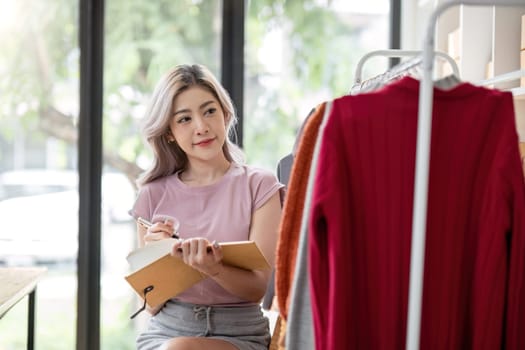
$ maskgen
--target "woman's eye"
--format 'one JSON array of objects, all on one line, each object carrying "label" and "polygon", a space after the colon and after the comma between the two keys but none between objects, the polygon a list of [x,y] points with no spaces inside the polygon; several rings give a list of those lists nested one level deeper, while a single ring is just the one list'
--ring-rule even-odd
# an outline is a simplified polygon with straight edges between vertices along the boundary
[{"label": "woman's eye", "polygon": [[206,115],[210,115],[214,114],[217,110],[216,108],[211,108],[207,109],[205,113]]},{"label": "woman's eye", "polygon": [[183,116],[177,119],[177,123],[181,124],[184,123],[185,123],[191,120],[192,119],[188,116]]}]

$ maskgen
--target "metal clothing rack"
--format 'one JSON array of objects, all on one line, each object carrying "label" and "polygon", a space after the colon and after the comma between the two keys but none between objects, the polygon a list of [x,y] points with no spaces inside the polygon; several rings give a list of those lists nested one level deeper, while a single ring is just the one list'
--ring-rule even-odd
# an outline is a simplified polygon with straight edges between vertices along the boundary
[{"label": "metal clothing rack", "polygon": [[[355,75],[354,85],[363,83],[362,74],[364,63],[368,60],[373,57],[379,56],[384,57],[394,57],[398,58],[403,57],[415,57],[406,64],[408,65],[421,63],[421,58],[422,50],[412,50],[390,49],[386,49],[384,50],[380,50],[372,51],[364,55],[358,62]],[[458,77],[460,76],[458,65],[454,59],[446,53],[438,51],[435,51],[435,55],[437,58],[441,58],[447,61],[450,65],[452,69],[453,74]],[[391,69],[398,71],[405,69],[404,62]]]},{"label": "metal clothing rack", "polygon": [[[492,78],[480,81],[475,84],[481,86],[486,86],[498,83],[516,80],[522,77],[525,77],[525,69],[520,69],[522,70],[518,70],[498,75]],[[525,87],[518,87],[516,88],[512,88],[508,90],[515,95],[523,95],[525,92]]]},{"label": "metal clothing rack", "polygon": [[432,75],[433,71],[435,31],[438,17],[447,9],[453,6],[460,5],[485,6],[519,6],[524,4],[524,0],[465,0],[461,1],[448,1],[440,4],[431,14],[423,46],[423,59],[422,63],[423,77],[420,83],[419,95],[417,141],[416,150],[416,163],[413,212],[409,294],[406,346],[407,350],[414,350],[419,348],[420,338],[421,308],[424,264],[424,258],[426,227],[428,186],[432,108],[433,92]]}]

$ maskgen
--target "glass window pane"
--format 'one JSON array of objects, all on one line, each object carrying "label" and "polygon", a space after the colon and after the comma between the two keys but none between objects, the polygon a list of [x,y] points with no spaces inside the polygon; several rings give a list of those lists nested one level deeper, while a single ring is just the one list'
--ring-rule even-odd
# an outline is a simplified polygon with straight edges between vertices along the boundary
[{"label": "glass window pane", "polygon": [[[0,265],[5,266],[47,265],[48,272],[38,285],[36,305],[36,346],[40,349],[74,349],[76,342],[76,263],[78,243],[78,222],[77,121],[79,101],[78,80],[79,53],[78,44],[78,5],[76,1],[57,0],[23,1],[19,0],[0,0],[0,41],[2,45],[0,57],[0,219],[2,226],[0,233]],[[0,349],[26,348],[27,301],[23,300],[0,321]]]},{"label": "glass window pane", "polygon": [[[316,0],[270,0],[248,2],[245,43],[246,58],[244,120],[244,143],[249,163],[256,164],[275,171],[278,161],[291,152],[296,136],[296,132],[311,109],[320,103],[349,93],[353,83],[354,71],[359,59],[369,51],[388,48],[389,29],[389,0],[359,1],[335,0],[330,1]],[[364,77],[369,77],[387,69],[387,59],[370,60],[366,65]]]},{"label": "glass window pane", "polygon": [[103,257],[102,273],[101,340],[102,349],[135,349],[135,339],[147,318],[146,312],[131,321],[128,317],[139,308],[139,300],[123,277],[130,273],[125,257],[134,248],[137,242],[135,225],[128,213],[134,201],[136,190],[134,182],[140,172],[149,165],[150,153],[144,147],[139,124],[154,86],[162,74],[177,64],[200,63],[210,68],[216,75],[220,77],[221,17],[222,3],[216,0],[184,1],[161,0],[155,1],[131,0],[106,0],[105,35],[104,106],[104,172],[102,181],[103,211],[102,251]]}]

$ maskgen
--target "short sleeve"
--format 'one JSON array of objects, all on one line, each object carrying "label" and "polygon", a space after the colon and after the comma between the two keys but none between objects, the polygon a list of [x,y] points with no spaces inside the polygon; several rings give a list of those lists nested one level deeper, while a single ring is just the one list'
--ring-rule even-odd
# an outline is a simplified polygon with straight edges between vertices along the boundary
[{"label": "short sleeve", "polygon": [[284,188],[284,185],[279,182],[275,174],[263,169],[252,168],[250,178],[250,189],[252,194],[253,202],[253,209],[254,211],[258,209],[264,205],[276,192]]},{"label": "short sleeve", "polygon": [[132,208],[129,212],[132,217],[136,220],[139,217],[149,220],[151,220],[152,214],[152,204],[150,187],[146,185],[139,190]]}]

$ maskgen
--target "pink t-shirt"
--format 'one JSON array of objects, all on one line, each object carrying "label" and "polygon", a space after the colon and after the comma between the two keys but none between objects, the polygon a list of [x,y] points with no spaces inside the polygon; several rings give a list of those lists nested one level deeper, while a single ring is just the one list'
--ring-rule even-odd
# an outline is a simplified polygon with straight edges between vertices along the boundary
[{"label": "pink t-shirt", "polygon": [[[177,218],[180,222],[179,234],[181,238],[204,237],[211,241],[215,240],[219,242],[248,240],[252,213],[261,207],[282,187],[274,174],[265,170],[233,163],[220,181],[210,185],[198,187],[191,187],[183,183],[176,174],[158,179],[143,186],[139,192],[131,213],[134,218],[142,217],[148,220],[152,220],[154,215],[164,214]],[[177,296],[177,300],[196,304],[217,305],[245,304],[249,302],[231,294],[209,277]]]}]

